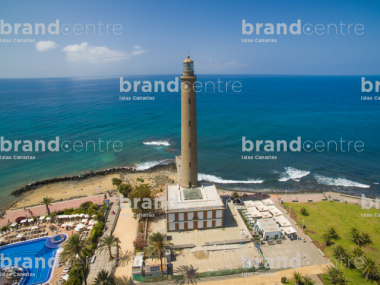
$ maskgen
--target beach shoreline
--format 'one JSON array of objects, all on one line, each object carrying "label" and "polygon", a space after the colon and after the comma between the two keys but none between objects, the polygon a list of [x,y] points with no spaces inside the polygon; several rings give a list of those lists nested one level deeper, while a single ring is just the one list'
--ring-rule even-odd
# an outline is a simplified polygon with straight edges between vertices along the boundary
[{"label": "beach shoreline", "polygon": [[112,185],[112,178],[120,178],[120,174],[124,174],[125,179],[123,182],[127,181],[133,186],[138,185],[137,178],[142,178],[146,184],[152,186],[153,191],[157,191],[164,190],[164,182],[170,182],[177,181],[177,174],[174,163],[162,165],[157,165],[151,168],[144,170],[137,170],[133,168],[113,168],[108,170],[104,170],[96,172],[92,172],[88,175],[79,175],[66,177],[61,178],[49,179],[28,184],[32,187],[23,187],[18,190],[11,192],[15,198],[15,202],[1,205],[2,210],[14,210],[26,207],[32,207],[42,205],[42,199],[47,196],[54,199],[53,203],[103,194],[109,191],[116,190],[116,187]]}]

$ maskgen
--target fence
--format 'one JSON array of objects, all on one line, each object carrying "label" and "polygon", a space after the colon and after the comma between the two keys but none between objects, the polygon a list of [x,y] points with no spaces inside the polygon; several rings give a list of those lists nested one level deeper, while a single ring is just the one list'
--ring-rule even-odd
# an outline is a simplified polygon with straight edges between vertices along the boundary
[{"label": "fence", "polygon": [[[252,268],[241,268],[225,270],[217,271],[211,271],[207,272],[197,273],[197,277],[201,279],[202,278],[214,277],[231,275],[236,274],[241,274],[253,272],[256,272],[256,270],[253,266]],[[167,276],[148,277],[138,276],[132,276],[135,281],[144,283],[168,281],[169,280]],[[170,277],[171,280],[182,279],[183,279],[183,275],[174,275]]]}]

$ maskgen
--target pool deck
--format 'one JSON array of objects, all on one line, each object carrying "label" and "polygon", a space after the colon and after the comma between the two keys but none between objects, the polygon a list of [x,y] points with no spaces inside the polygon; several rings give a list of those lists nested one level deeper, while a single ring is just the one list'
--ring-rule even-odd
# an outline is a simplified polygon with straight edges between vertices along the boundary
[{"label": "pool deck", "polygon": [[[96,204],[102,204],[104,200],[104,194],[100,195],[88,197],[72,200],[60,202],[52,203],[52,206],[49,206],[50,212],[52,213],[56,211],[62,210],[66,208],[79,208],[80,205],[85,202],[91,201]],[[17,218],[21,216],[25,216],[29,217],[31,216],[28,211],[24,211],[23,209],[19,209],[21,210],[7,211],[3,219],[0,219],[0,228],[8,224],[8,218],[12,224]],[[40,216],[47,215],[45,205],[33,207],[26,207],[31,210],[34,216]]]}]

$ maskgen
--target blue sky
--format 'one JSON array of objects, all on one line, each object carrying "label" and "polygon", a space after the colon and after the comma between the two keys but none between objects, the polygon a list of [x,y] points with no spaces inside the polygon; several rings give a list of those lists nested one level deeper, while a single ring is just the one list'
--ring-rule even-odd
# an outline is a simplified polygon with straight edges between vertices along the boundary
[{"label": "blue sky", "polygon": [[[11,42],[0,42],[0,78],[55,77],[88,76],[110,76],[156,74],[179,74],[188,50],[195,62],[196,74],[293,74],[316,75],[380,75],[380,1],[374,1],[251,1],[216,1],[212,0],[172,1],[139,1],[115,0],[111,1],[85,0],[48,1],[2,0],[0,4],[0,19],[12,26],[12,32],[8,35],[0,34],[1,41],[10,38]],[[242,19],[256,27],[256,23],[284,23],[289,26],[301,19],[301,29],[305,24],[318,25],[336,24],[338,28],[338,34],[307,35],[301,31],[301,35],[283,34],[265,35],[261,30],[261,34],[242,35]],[[80,24],[85,28],[86,24],[95,24],[97,29],[99,21],[104,25],[101,32],[105,33],[105,25],[110,24],[109,34],[100,35],[98,29],[95,34],[69,35],[64,35],[61,29],[58,35],[45,34],[35,35],[34,30],[34,23],[43,23],[47,26],[59,19],[60,30],[64,24]],[[19,34],[14,34],[14,23],[32,23],[34,33],[30,35]],[[355,34],[353,27],[358,24],[364,25],[364,33],[360,35]],[[112,27],[119,23],[123,29],[120,35],[112,34]],[[13,39],[35,39],[34,43],[17,43]],[[255,39],[273,39],[278,42],[256,43]],[[339,29],[341,21],[345,24],[342,36]],[[244,38],[254,40],[250,43],[242,43]],[[347,36],[347,24],[353,24]]]}]

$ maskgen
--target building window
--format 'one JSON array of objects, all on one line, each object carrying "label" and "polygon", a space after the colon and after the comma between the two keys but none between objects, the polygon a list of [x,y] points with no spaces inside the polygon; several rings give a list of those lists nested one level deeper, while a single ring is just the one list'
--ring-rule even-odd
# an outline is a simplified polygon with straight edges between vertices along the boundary
[{"label": "building window", "polygon": [[189,167],[191,167],[191,161],[189,164]]},{"label": "building window", "polygon": [[191,104],[191,98],[189,98],[189,104]]},{"label": "building window", "polygon": [[191,126],[191,121],[189,121],[189,126]]},{"label": "building window", "polygon": [[189,188],[193,187],[192,186],[192,183],[190,181],[189,183]]},{"label": "building window", "polygon": [[191,142],[189,142],[189,147],[191,147]]}]

